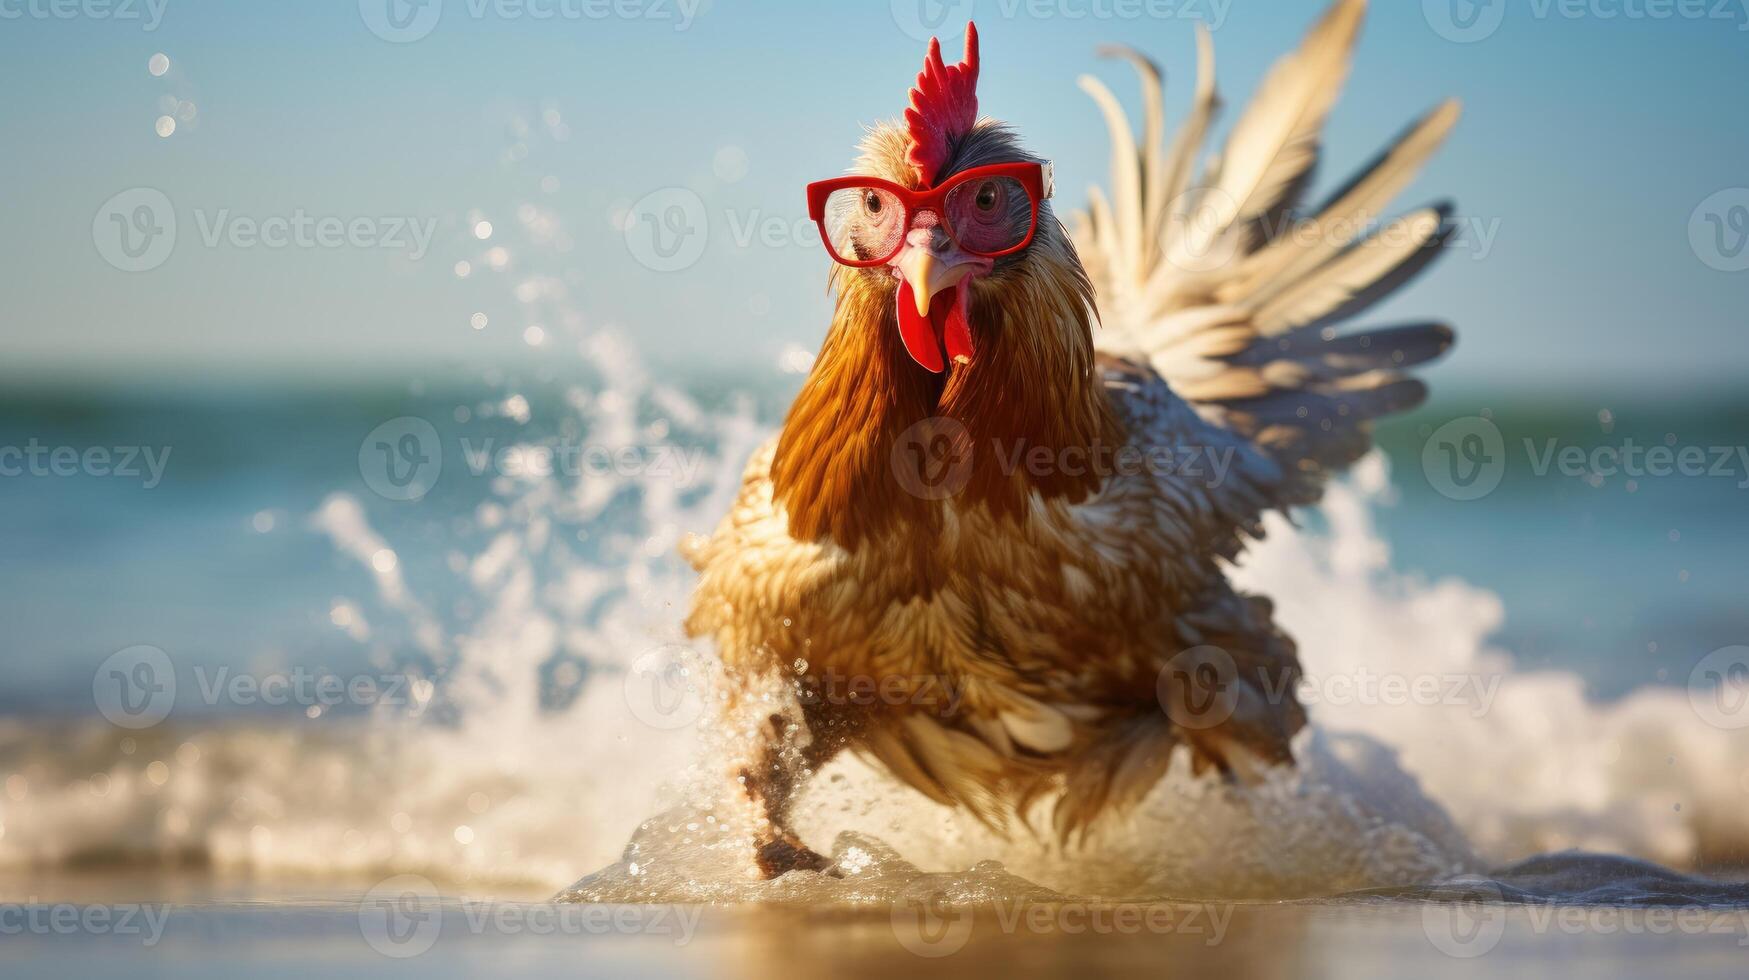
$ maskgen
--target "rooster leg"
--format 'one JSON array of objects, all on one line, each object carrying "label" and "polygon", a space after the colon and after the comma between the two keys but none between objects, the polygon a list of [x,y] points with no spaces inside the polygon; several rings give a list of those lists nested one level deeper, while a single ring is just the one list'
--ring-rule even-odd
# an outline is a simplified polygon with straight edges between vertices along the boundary
[{"label": "rooster leg", "polygon": [[749,798],[762,809],[765,825],[755,840],[757,864],[763,876],[769,881],[792,870],[829,871],[833,862],[804,845],[789,827],[789,814],[794,792],[801,780],[836,754],[845,745],[841,738],[823,737],[814,712],[805,710],[804,715],[814,736],[803,744],[797,744],[801,727],[785,714],[772,714],[767,720],[765,737],[758,751],[756,764],[741,770],[742,781]]}]

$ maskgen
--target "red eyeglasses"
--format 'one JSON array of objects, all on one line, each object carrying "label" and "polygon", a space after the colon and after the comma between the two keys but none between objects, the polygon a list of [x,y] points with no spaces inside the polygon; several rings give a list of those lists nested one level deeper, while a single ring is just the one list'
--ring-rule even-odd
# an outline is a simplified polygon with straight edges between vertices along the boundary
[{"label": "red eyeglasses", "polygon": [[855,267],[871,267],[889,262],[901,249],[915,217],[926,210],[935,214],[956,246],[968,254],[991,259],[1018,252],[1029,244],[1036,233],[1040,203],[1052,195],[1052,171],[1049,163],[1010,163],[978,167],[954,175],[936,187],[918,192],[875,177],[849,176],[811,183],[807,189],[810,218],[818,224],[823,241],[836,262]]}]

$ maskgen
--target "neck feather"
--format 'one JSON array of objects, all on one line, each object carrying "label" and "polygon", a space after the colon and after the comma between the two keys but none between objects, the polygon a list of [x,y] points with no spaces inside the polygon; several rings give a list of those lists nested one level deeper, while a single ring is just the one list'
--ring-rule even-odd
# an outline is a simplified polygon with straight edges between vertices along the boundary
[{"label": "neck feather", "polygon": [[[1032,494],[1078,502],[1097,490],[1102,477],[1091,467],[1027,466],[1027,454],[1048,449],[1052,462],[1064,459],[1063,450],[1117,446],[1123,435],[1096,371],[1090,324],[1090,287],[1072,259],[1055,275],[1038,268],[974,285],[971,318],[976,355],[973,364],[951,367],[946,376],[932,374],[911,361],[899,338],[892,292],[859,275],[844,275],[833,322],[810,376],[786,418],[772,467],[775,498],[788,510],[791,535],[809,541],[829,537],[845,548],[898,529],[925,534],[938,527],[944,506],[980,507],[1018,519]],[[922,465],[911,454],[931,448],[918,443],[913,427],[931,418],[952,419],[935,430],[954,433],[956,468],[945,487],[917,493],[918,482],[901,478],[901,468]]]}]

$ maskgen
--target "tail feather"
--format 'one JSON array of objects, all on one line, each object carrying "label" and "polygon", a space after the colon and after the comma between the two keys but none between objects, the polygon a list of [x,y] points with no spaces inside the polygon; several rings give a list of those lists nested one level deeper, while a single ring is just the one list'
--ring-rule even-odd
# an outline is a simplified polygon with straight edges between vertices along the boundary
[{"label": "tail feather", "polygon": [[1373,419],[1420,404],[1426,388],[1404,372],[1449,350],[1453,332],[1441,324],[1413,324],[1380,331],[1346,333],[1340,327],[1399,290],[1443,254],[1455,235],[1450,204],[1437,204],[1381,225],[1377,217],[1446,140],[1461,115],[1456,101],[1445,102],[1416,122],[1302,221],[1296,219],[1320,155],[1322,126],[1346,78],[1366,7],[1364,0],[1335,0],[1298,50],[1275,65],[1219,154],[1196,176],[1193,170],[1216,105],[1212,48],[1200,31],[1198,82],[1191,116],[1167,150],[1161,137],[1159,72],[1145,56],[1128,49],[1109,50],[1138,68],[1146,115],[1140,148],[1113,95],[1097,80],[1083,79],[1111,130],[1114,158],[1111,198],[1094,188],[1089,209],[1071,223],[1098,297],[1104,329],[1096,337],[1105,352],[1147,363],[1206,419],[1237,431],[1274,457],[1286,475],[1276,504],[1315,501],[1325,476],[1366,454]]}]

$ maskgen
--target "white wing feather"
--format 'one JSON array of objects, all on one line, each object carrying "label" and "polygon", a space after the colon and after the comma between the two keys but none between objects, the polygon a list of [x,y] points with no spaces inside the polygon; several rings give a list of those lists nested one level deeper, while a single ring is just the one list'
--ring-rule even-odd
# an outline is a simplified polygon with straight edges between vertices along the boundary
[{"label": "white wing feather", "polygon": [[1105,352],[1148,364],[1207,420],[1235,431],[1275,457],[1286,475],[1278,503],[1315,500],[1327,472],[1352,462],[1370,446],[1370,420],[1418,404],[1426,390],[1404,370],[1441,355],[1452,341],[1450,329],[1430,322],[1344,335],[1336,327],[1396,290],[1436,258],[1451,236],[1448,206],[1433,206],[1386,223],[1378,215],[1441,145],[1459,119],[1458,103],[1446,102],[1420,120],[1310,216],[1300,214],[1301,200],[1320,154],[1322,128],[1347,76],[1367,0],[1336,0],[1298,49],[1275,65],[1219,153],[1197,175],[1193,172],[1218,104],[1209,34],[1198,30],[1198,80],[1190,115],[1168,148],[1164,145],[1160,72],[1146,57],[1127,49],[1106,49],[1135,65],[1143,89],[1145,144],[1138,149],[1131,126],[1108,87],[1089,77],[1080,81],[1105,117],[1112,141],[1112,195],[1092,189],[1090,211],[1073,216],[1070,226],[1095,287],[1103,324],[1097,342]]}]

